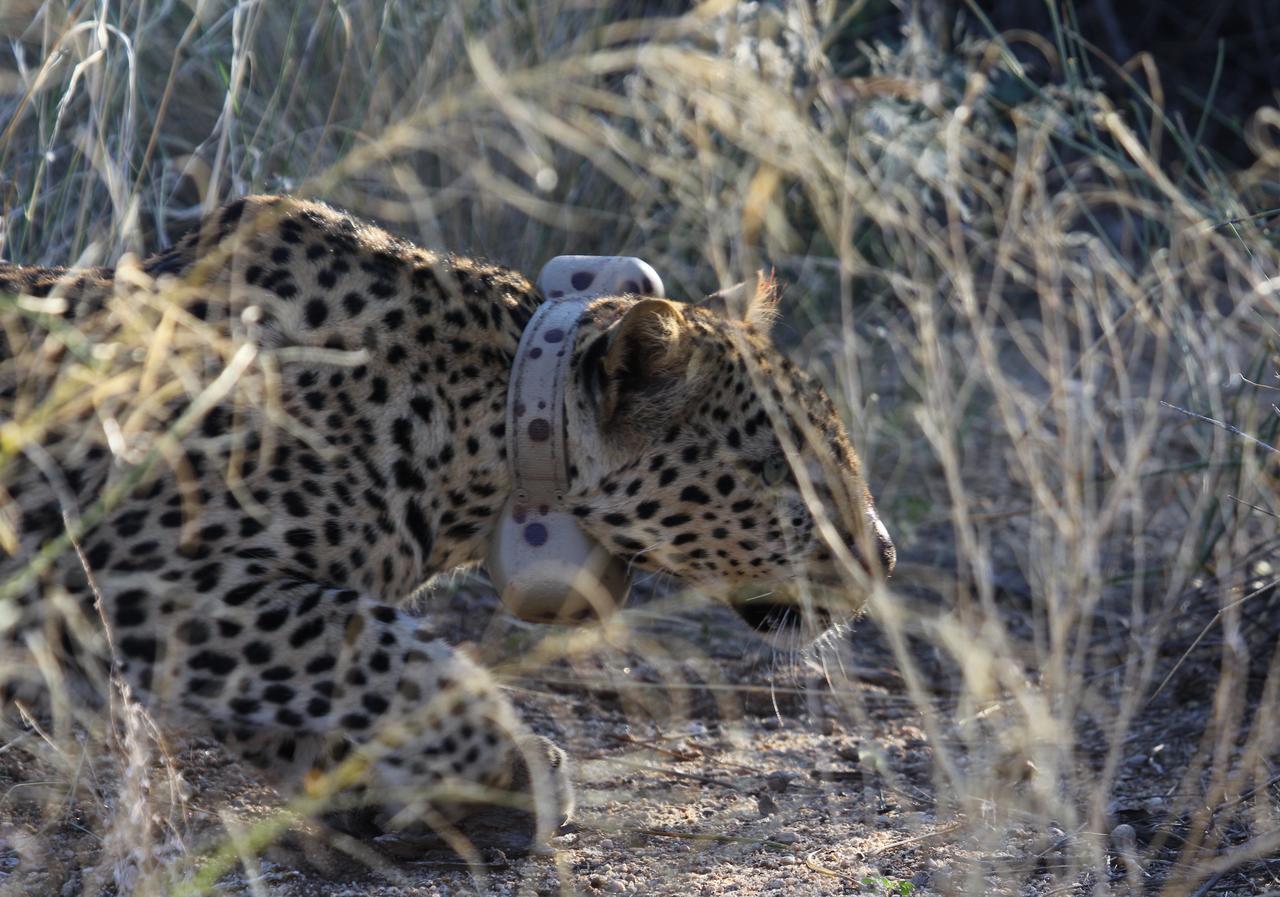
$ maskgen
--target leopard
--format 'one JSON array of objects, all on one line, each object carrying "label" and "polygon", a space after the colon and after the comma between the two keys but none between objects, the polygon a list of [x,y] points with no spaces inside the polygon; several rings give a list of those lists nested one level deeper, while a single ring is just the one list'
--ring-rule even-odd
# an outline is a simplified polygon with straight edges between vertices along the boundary
[{"label": "leopard", "polygon": [[[404,602],[435,575],[481,563],[511,487],[505,427],[509,376],[521,334],[544,297],[522,273],[488,262],[424,248],[320,202],[267,194],[227,202],[166,250],[104,268],[47,268],[0,264],[0,300],[7,297],[0,334],[0,433],[58,394],[58,380],[31,367],[57,369],[82,335],[143,305],[160,315],[154,339],[191,330],[211,345],[237,345],[250,356],[209,351],[187,364],[198,386],[234,367],[259,375],[255,402],[177,382],[143,417],[186,424],[181,433],[121,424],[86,398],[79,412],[41,421],[38,443],[0,460],[0,638],[4,700],[41,688],[41,657],[56,656],[73,671],[110,671],[163,720],[207,731],[286,789],[302,794],[358,760],[359,775],[335,791],[376,810],[383,829],[451,816],[459,808],[524,794],[545,838],[571,817],[574,802],[567,754],[527,729],[502,688],[464,650],[449,644]],[[776,634],[806,626],[820,632],[857,616],[864,595],[893,570],[896,554],[837,406],[821,382],[776,347],[771,332],[779,289],[763,275],[754,289],[687,304],[652,295],[651,285],[591,300],[573,337],[564,422],[573,449],[565,503],[586,533],[633,568],[670,575],[724,599],[753,628]]]}]

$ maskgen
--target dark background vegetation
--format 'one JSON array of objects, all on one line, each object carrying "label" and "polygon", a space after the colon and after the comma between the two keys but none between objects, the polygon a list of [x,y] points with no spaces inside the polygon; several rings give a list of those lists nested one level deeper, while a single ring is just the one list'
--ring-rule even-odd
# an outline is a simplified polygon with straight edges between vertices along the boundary
[{"label": "dark background vegetation", "polygon": [[[945,16],[954,17],[961,31],[984,33],[975,10],[981,10],[996,30],[1029,29],[1053,39],[1063,21],[1109,58],[1122,65],[1139,53],[1149,53],[1161,75],[1168,112],[1193,122],[1206,116],[1203,144],[1236,166],[1248,166],[1255,157],[1243,139],[1243,124],[1259,106],[1276,104],[1280,81],[1280,5],[1270,0],[1156,0],[1142,3],[1125,0],[1083,0],[1070,4],[998,0],[986,2],[944,4]],[[1122,90],[1123,82],[1110,67],[1092,59],[1091,68],[1111,90]],[[1140,82],[1145,80],[1138,71],[1130,71]]]}]

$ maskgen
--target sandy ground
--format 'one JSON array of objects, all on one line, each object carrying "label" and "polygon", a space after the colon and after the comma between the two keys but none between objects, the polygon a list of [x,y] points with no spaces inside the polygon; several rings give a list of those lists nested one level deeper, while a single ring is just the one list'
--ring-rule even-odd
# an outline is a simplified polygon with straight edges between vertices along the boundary
[{"label": "sandy ground", "polygon": [[[503,820],[480,820],[474,829],[481,862],[471,867],[440,845],[299,835],[219,879],[215,893],[259,897],[426,897],[430,895],[645,895],[1012,894],[1133,893],[1184,874],[1177,861],[1187,822],[1162,811],[1162,797],[1176,788],[1202,732],[1213,676],[1212,651],[1190,657],[1146,722],[1138,720],[1122,761],[1108,825],[1131,824],[1142,865],[1138,873],[1120,848],[1107,850],[1102,863],[1082,873],[1079,858],[1090,833],[973,814],[974,806],[945,793],[924,723],[877,627],[864,619],[850,636],[843,674],[832,679],[765,646],[727,611],[709,606],[678,615],[635,608],[636,631],[667,652],[613,649],[573,665],[558,662],[512,687],[533,728],[556,739],[574,757],[579,809],[575,821],[554,839],[549,855],[528,855]],[[14,796],[44,772],[24,764],[22,751],[0,752],[0,789],[12,818],[0,828],[0,894],[119,894],[112,875],[97,863],[102,841],[64,807],[45,823]],[[219,819],[241,826],[270,812],[274,796],[209,742],[178,740],[175,760],[190,788],[186,846],[164,848],[196,855],[224,831]],[[436,599],[429,609],[453,638],[492,658],[522,650],[543,631],[510,621],[483,590],[468,586]],[[1265,861],[1225,874],[1204,894],[1261,894],[1280,885],[1280,866]],[[935,697],[945,706],[951,670],[921,651],[921,668],[936,677]],[[1106,744],[1081,745],[1081,764],[1101,765]],[[1011,789],[1034,787],[1014,774]]]}]

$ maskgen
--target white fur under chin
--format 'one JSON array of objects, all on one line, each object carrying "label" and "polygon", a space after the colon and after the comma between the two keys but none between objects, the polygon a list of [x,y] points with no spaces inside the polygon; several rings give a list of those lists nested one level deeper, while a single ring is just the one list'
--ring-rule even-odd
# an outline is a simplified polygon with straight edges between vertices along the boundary
[{"label": "white fur under chin", "polygon": [[804,665],[818,672],[825,672],[834,663],[838,663],[839,654],[854,626],[852,621],[833,623],[815,638],[804,639],[798,629],[795,633],[796,641],[804,643],[797,646],[795,652]]}]

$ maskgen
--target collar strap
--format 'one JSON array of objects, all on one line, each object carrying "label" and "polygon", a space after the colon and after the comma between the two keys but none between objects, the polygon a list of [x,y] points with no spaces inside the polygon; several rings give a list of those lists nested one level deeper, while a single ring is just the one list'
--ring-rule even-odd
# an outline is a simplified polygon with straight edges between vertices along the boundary
[{"label": "collar strap", "polygon": [[590,301],[597,296],[631,294],[661,298],[664,294],[662,281],[650,265],[635,257],[589,256],[557,256],[544,265],[536,283],[545,300],[524,329],[515,356],[508,392],[506,427],[509,461],[516,507],[545,512],[561,508],[567,488],[571,458],[565,406],[574,339],[582,315]]}]

